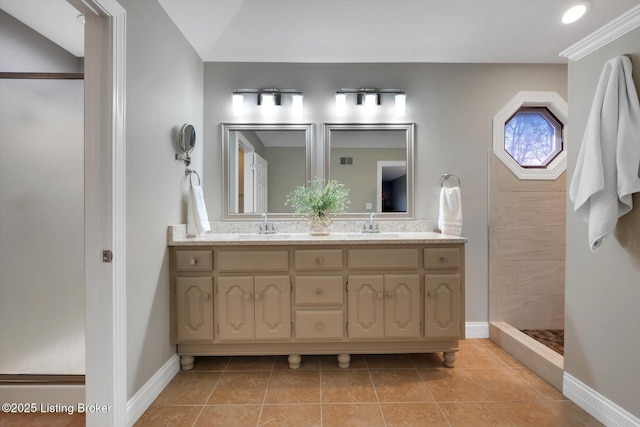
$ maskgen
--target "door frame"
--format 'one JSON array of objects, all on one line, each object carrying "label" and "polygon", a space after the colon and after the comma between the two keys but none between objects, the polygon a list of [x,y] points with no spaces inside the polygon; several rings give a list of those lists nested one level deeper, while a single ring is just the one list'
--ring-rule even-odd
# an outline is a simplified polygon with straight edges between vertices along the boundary
[{"label": "door frame", "polygon": [[[66,0],[85,16],[85,142],[84,146],[85,214],[85,305],[86,317],[85,358],[86,368],[85,404],[108,408],[105,412],[86,411],[86,425],[97,426],[127,425],[126,307],[125,198],[125,110],[126,10],[115,0]],[[111,251],[111,262],[103,262],[103,251]]]}]

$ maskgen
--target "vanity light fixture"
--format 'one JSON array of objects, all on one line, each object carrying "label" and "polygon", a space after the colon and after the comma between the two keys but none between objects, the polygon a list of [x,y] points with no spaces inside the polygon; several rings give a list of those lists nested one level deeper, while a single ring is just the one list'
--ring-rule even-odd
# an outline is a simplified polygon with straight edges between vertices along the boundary
[{"label": "vanity light fixture", "polygon": [[581,18],[590,10],[591,4],[589,0],[585,0],[577,3],[573,5],[563,14],[562,19],[563,24],[569,24],[575,22]]},{"label": "vanity light fixture", "polygon": [[291,96],[291,112],[293,116],[298,117],[302,116],[303,110],[303,96],[302,92],[296,89],[287,89],[265,88],[263,89],[237,89],[232,94],[232,107],[234,116],[238,116],[244,114],[245,98],[248,95],[255,96],[257,105],[261,107],[261,114],[266,115],[270,115],[274,113],[277,106],[281,106],[283,96]]},{"label": "vanity light fixture", "polygon": [[396,89],[359,88],[355,89],[342,88],[336,92],[336,114],[343,115],[346,113],[347,105],[347,95],[352,94],[356,94],[356,105],[364,105],[364,111],[369,115],[375,114],[377,106],[381,105],[381,100],[384,95],[395,95],[395,103],[394,110],[396,116],[403,116],[406,112],[406,92]]}]

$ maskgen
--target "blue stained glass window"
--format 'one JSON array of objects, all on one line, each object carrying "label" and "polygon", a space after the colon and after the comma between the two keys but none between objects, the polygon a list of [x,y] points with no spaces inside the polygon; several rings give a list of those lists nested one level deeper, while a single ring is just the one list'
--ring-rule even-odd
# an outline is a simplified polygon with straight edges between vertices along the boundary
[{"label": "blue stained glass window", "polygon": [[506,122],[504,132],[505,137],[504,142],[505,151],[521,166],[527,168],[545,168],[563,150],[562,131],[563,124],[545,107],[522,107]]}]

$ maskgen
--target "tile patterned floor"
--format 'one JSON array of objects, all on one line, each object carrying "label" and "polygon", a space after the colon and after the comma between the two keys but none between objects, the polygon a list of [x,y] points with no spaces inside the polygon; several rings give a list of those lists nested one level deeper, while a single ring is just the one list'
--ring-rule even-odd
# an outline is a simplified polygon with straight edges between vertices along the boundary
[{"label": "tile patterned floor", "polygon": [[564,355],[564,330],[556,330],[550,329],[546,330],[542,329],[543,330],[520,330],[525,334],[553,350],[561,355]]},{"label": "tile patterned floor", "polygon": [[409,355],[353,355],[350,369],[339,369],[335,356],[303,356],[300,370],[289,370],[286,356],[268,357],[221,357],[197,358],[194,371],[179,373],[137,423],[135,427],[158,426],[261,426],[296,427],[311,426],[338,427],[359,426],[456,426],[490,427],[503,426],[602,426],[600,423],[490,341],[489,339],[463,341],[454,369],[443,368],[441,354]]},{"label": "tile patterned floor", "polygon": [[[454,369],[443,368],[441,354],[404,355],[353,355],[350,369],[339,369],[335,356],[303,356],[301,369],[289,370],[286,357],[215,357],[197,358],[193,371],[179,373],[138,421],[135,427],[186,426],[252,426],[302,427],[309,426],[339,427],[358,426],[434,426],[459,427],[533,426],[540,427],[601,426],[601,424],[487,339],[462,341]],[[69,425],[14,419],[0,416],[0,426]]]}]

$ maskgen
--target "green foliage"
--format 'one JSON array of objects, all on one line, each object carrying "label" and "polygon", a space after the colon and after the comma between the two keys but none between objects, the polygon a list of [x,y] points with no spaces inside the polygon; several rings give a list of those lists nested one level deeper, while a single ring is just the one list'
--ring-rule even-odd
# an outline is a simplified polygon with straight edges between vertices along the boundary
[{"label": "green foliage", "polygon": [[305,215],[312,218],[322,218],[329,213],[338,214],[346,211],[347,206],[350,202],[348,198],[349,190],[345,185],[333,180],[328,181],[325,185],[323,180],[317,178],[309,182],[307,186],[298,186],[294,191],[287,195],[287,199],[286,204],[294,207],[297,213]]}]

